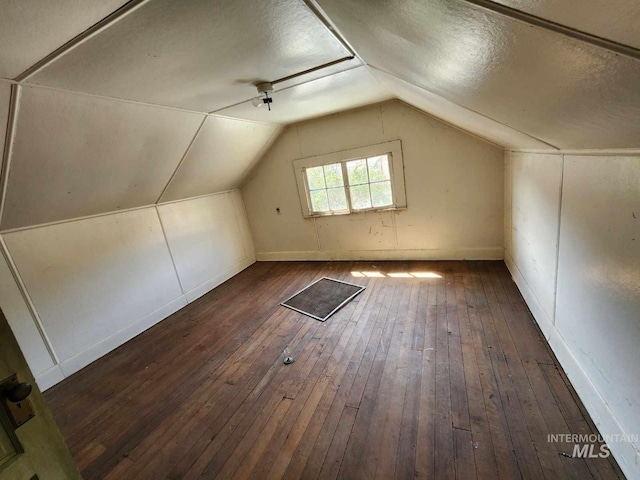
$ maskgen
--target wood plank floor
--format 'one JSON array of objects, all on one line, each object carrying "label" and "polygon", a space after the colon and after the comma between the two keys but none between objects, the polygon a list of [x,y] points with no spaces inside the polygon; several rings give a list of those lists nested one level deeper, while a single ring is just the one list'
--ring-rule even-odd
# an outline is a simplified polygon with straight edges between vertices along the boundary
[{"label": "wood plank floor", "polygon": [[[46,392],[45,396],[85,479],[94,479],[333,478],[356,479],[499,479],[601,479],[624,478],[613,459],[572,459],[573,444],[548,442],[547,434],[597,432],[533,321],[503,262],[472,262],[259,262],[156,326]],[[279,306],[279,302],[322,275],[366,285],[367,289],[324,324]],[[377,272],[377,276],[354,277],[351,272]],[[283,365],[285,355],[295,356],[295,364]],[[420,272],[418,277],[388,275]]]}]

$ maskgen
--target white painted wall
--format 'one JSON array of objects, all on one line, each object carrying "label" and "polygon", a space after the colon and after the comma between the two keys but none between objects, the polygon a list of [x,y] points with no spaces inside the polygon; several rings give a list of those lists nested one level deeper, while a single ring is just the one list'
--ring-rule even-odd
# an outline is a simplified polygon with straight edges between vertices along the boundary
[{"label": "white painted wall", "polygon": [[243,265],[249,259],[253,260],[253,249],[240,194],[237,190],[226,194],[214,195],[186,201],[171,203],[158,206],[158,210],[181,282],[188,300],[191,302],[238,272],[238,265]]},{"label": "white painted wall", "polygon": [[[0,262],[0,304],[12,327],[41,388],[46,388],[90,363],[171,314],[253,263],[254,257],[244,210],[239,192],[232,191],[190,200],[86,218],[2,234],[7,260],[16,266],[13,272]],[[18,287],[19,282],[24,284],[23,295]],[[30,300],[33,307],[32,313],[27,307]]]},{"label": "white painted wall", "polygon": [[[640,347],[640,185],[640,155],[618,155],[599,152],[589,155],[564,154],[549,155],[513,152],[506,157],[506,246],[505,259],[534,316],[601,433],[640,435]],[[611,442],[609,446],[628,478],[640,478],[640,444]]]},{"label": "white painted wall", "polygon": [[[259,260],[317,259],[503,258],[503,151],[496,146],[427,115],[399,101],[391,101],[289,126],[274,144],[243,186],[242,191]],[[296,159],[399,139],[402,143],[408,206],[406,210],[366,213],[310,219],[303,218],[292,163]],[[275,212],[279,206],[281,214]]]}]

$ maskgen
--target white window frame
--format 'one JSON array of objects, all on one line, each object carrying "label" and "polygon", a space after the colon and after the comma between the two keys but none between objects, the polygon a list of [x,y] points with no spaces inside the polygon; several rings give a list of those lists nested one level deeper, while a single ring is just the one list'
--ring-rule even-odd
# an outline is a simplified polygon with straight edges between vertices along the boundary
[{"label": "white window frame", "polygon": [[[325,216],[355,214],[364,212],[402,209],[407,208],[402,150],[400,140],[383,143],[294,160],[293,165],[303,214],[305,218]],[[393,199],[391,206],[369,208],[355,210],[351,209],[349,184],[345,169],[345,162],[353,160],[364,159],[381,155],[388,155]],[[349,211],[329,212],[312,212],[311,203],[308,185],[305,173],[305,168],[317,167],[341,162],[343,170],[344,187],[349,207]]]}]

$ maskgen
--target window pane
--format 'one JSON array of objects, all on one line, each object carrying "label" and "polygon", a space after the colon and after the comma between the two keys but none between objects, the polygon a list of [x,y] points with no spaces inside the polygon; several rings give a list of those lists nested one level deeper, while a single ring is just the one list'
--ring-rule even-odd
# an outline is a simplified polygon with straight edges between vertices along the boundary
[{"label": "window pane", "polygon": [[381,207],[388,206],[392,205],[392,196],[391,181],[386,181],[382,182],[374,183],[370,184],[372,201],[374,207]]},{"label": "window pane", "polygon": [[351,185],[364,184],[369,182],[367,173],[366,160],[362,159],[360,160],[356,160],[350,161],[346,163],[349,183]]},{"label": "window pane", "polygon": [[312,206],[312,210],[315,212],[324,212],[329,211],[329,206],[328,202],[327,193],[325,189],[321,190],[311,191],[310,194]]},{"label": "window pane", "polygon": [[344,187],[339,187],[337,188],[331,188],[327,190],[329,206],[331,210],[336,211],[343,210],[347,210],[347,203],[345,191]]},{"label": "window pane", "polygon": [[325,188],[324,172],[322,166],[318,167],[308,168],[307,167],[306,172],[309,188],[310,190],[323,189]]},{"label": "window pane", "polygon": [[324,171],[325,179],[327,187],[337,187],[345,185],[343,182],[342,169],[341,165],[339,164],[324,165]]},{"label": "window pane", "polygon": [[381,156],[371,157],[367,159],[369,170],[369,176],[371,182],[387,180],[391,180],[390,179],[388,156],[386,155]]},{"label": "window pane", "polygon": [[364,209],[371,208],[371,203],[369,189],[369,184],[354,186],[350,188],[350,192],[352,205],[354,209]]}]

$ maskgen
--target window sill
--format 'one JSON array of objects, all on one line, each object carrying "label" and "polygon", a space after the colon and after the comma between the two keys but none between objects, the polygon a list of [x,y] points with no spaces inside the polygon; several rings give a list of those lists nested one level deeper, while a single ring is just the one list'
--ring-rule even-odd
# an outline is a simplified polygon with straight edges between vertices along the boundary
[{"label": "window sill", "polygon": [[408,208],[405,206],[401,207],[395,207],[375,208],[345,212],[319,213],[313,213],[309,215],[304,215],[304,218],[312,218],[325,217],[340,216],[351,215],[363,213],[375,213],[393,211],[398,211],[405,210]]}]

